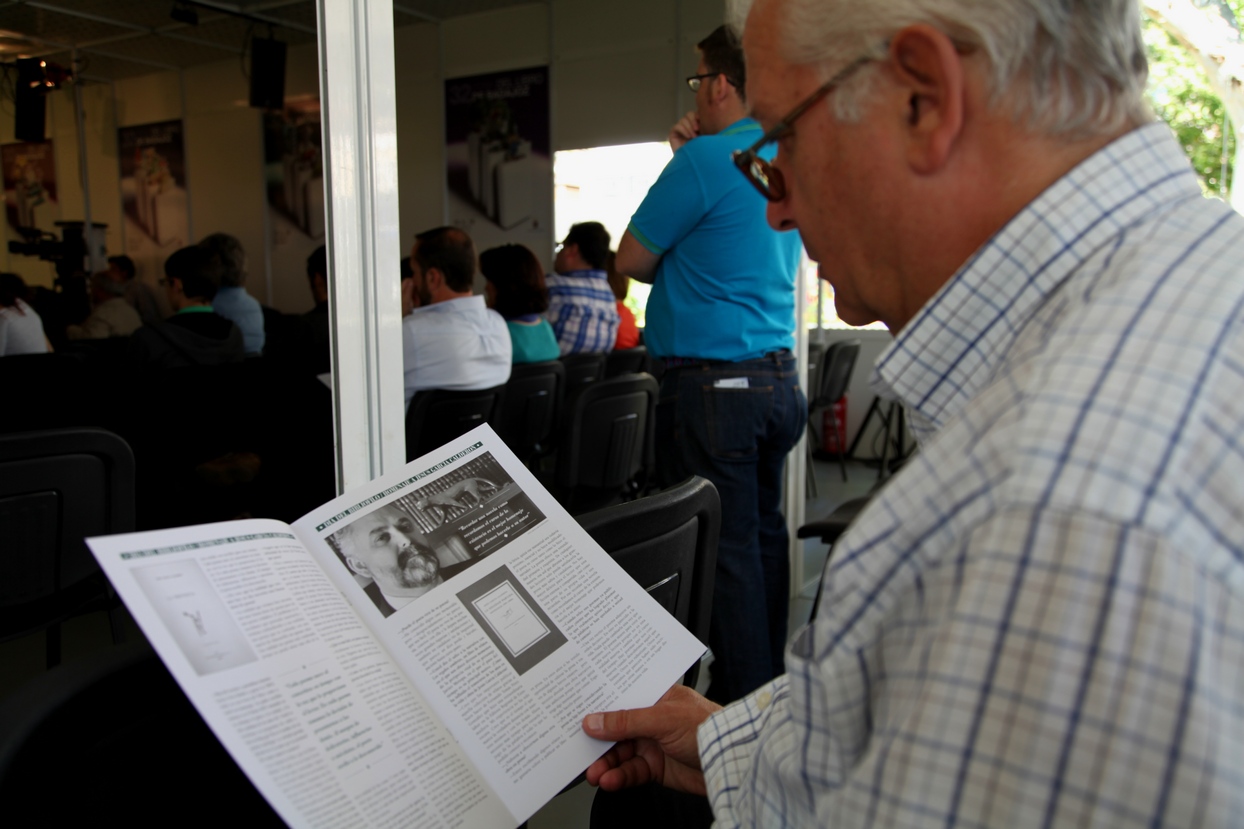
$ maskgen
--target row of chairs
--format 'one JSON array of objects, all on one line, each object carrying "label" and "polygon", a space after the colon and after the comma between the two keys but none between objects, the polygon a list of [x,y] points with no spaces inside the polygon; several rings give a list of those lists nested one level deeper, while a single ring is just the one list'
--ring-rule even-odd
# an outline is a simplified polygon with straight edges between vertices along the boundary
[{"label": "row of chairs", "polygon": [[[644,366],[648,359],[643,347],[607,355],[572,355],[558,360],[514,366],[509,381],[504,385],[476,391],[429,390],[415,394],[406,416],[407,458],[416,458],[483,423],[489,423],[521,461],[540,474],[541,460],[556,453],[544,482],[571,512],[603,505],[642,492],[655,462],[653,428],[658,391],[656,380],[646,372],[628,370],[611,376],[610,371]],[[616,359],[610,368],[609,359],[616,354],[627,359]]]}]

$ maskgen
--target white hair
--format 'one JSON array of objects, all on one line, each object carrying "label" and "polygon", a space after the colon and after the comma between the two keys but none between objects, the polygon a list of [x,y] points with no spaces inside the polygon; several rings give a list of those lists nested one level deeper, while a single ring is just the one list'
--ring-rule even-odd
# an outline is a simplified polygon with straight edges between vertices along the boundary
[{"label": "white hair", "polygon": [[[991,105],[1008,109],[1017,122],[1038,133],[1074,137],[1113,133],[1130,121],[1143,122],[1153,118],[1142,96],[1148,74],[1138,0],[781,0],[779,29],[784,58],[796,65],[821,64],[827,73],[861,56],[882,57],[890,36],[907,26],[924,23],[948,35],[960,48],[980,51],[991,70],[988,82]],[[875,74],[865,70],[831,98],[838,119],[855,119]],[[727,0],[729,19],[740,31],[754,0]],[[757,0],[766,5],[777,0]]]}]

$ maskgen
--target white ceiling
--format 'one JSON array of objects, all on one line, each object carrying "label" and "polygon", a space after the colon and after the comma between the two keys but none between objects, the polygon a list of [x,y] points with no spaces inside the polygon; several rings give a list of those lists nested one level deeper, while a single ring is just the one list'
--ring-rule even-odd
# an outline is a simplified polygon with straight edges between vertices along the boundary
[{"label": "white ceiling", "polygon": [[[74,48],[78,49],[80,76],[85,80],[106,81],[244,56],[249,35],[273,36],[292,45],[314,41],[316,34],[316,4],[311,0],[0,0],[0,61],[8,62],[20,56],[38,56],[71,68]],[[394,25],[399,26],[428,22],[532,2],[528,0],[394,0]],[[169,15],[175,6],[192,9],[199,15],[197,26],[175,20]]]}]

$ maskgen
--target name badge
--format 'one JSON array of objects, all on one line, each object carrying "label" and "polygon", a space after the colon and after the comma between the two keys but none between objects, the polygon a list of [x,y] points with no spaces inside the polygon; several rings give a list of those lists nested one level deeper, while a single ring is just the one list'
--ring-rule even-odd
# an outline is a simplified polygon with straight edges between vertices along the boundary
[{"label": "name badge", "polygon": [[749,379],[746,377],[740,377],[736,378],[727,378],[714,381],[714,388],[725,388],[744,389],[749,388]]}]

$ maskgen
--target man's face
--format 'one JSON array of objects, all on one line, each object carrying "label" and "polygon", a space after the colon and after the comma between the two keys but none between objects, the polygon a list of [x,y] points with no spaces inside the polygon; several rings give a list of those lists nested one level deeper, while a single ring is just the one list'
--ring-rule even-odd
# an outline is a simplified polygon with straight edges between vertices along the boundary
[{"label": "man's face", "polygon": [[[714,114],[710,106],[710,88],[714,82],[718,80],[720,76],[702,77],[699,89],[694,94],[697,118],[699,122],[699,129],[701,135],[715,134],[718,130],[712,128],[714,123]],[[698,63],[695,71],[695,75],[705,75],[709,71],[702,57]]]},{"label": "man's face", "polygon": [[435,556],[423,551],[420,546],[424,539],[411,518],[396,507],[384,506],[351,524],[350,532],[342,536],[341,546],[350,566],[356,573],[373,579],[385,594],[396,596],[418,595],[439,582],[439,564]]},{"label": "man's face", "polygon": [[425,307],[432,304],[431,292],[426,283],[426,277],[416,258],[418,242],[411,249],[411,265],[414,296],[419,301],[415,307]]},{"label": "man's face", "polygon": [[[868,108],[858,123],[842,124],[832,117],[829,102],[815,104],[795,122],[789,134],[778,142],[778,154],[773,162],[785,179],[787,194],[782,201],[768,203],[769,224],[780,230],[799,229],[809,256],[820,264],[820,275],[833,285],[838,316],[852,325],[862,325],[884,318],[891,299],[881,262],[887,257],[888,232],[894,216],[886,205],[886,160],[895,147]],[[754,8],[745,30],[744,47],[748,68],[747,97],[762,128],[771,128],[824,82],[813,67],[792,65],[782,58],[776,23],[779,2],[766,2]]]},{"label": "man's face", "polygon": [[570,243],[563,242],[556,251],[553,265],[554,273],[563,274],[570,272],[573,268],[568,261],[570,253],[569,248],[571,247]]}]

